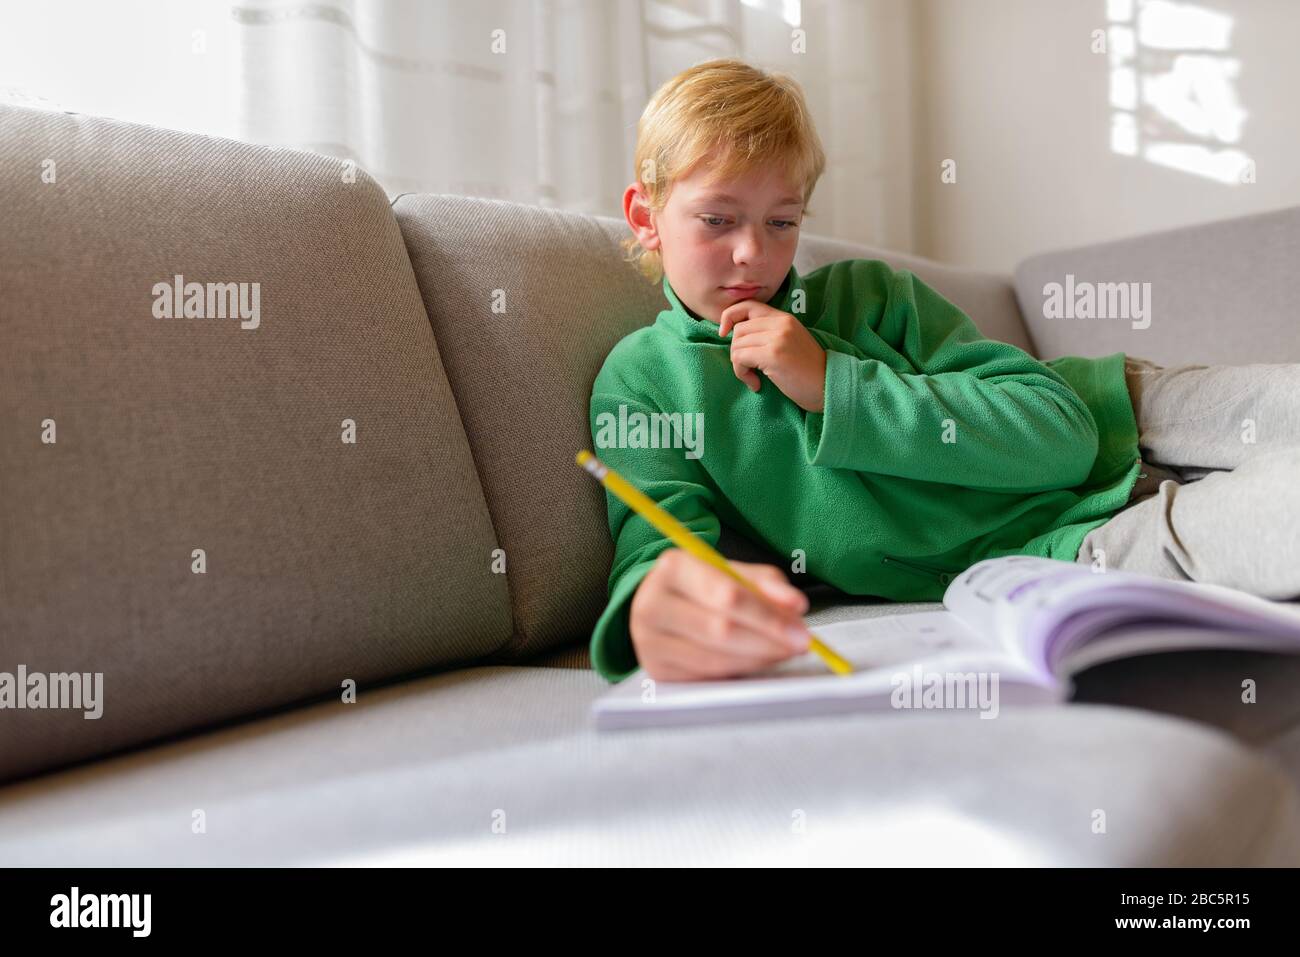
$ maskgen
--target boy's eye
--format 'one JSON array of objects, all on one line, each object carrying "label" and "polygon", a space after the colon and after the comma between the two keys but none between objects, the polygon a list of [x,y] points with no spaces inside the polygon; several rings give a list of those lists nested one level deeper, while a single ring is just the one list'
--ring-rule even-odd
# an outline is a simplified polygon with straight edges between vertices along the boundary
[{"label": "boy's eye", "polygon": [[[725,218],[714,216],[705,216],[701,218],[708,226],[716,228],[726,224]],[[795,221],[775,220],[771,223],[779,227],[782,232],[791,227],[799,225]]]}]

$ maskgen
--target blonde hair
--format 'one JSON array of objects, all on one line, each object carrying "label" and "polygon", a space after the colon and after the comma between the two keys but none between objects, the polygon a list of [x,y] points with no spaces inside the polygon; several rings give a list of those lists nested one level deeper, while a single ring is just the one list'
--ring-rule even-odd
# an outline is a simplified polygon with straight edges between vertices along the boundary
[{"label": "blonde hair", "polygon": [[[690,175],[716,146],[721,157],[713,172],[718,179],[730,179],[772,164],[779,164],[790,181],[803,185],[804,214],[812,214],[807,204],[826,165],[825,155],[800,85],[786,74],[765,72],[737,59],[713,59],[695,65],[671,78],[653,95],[640,117],[633,165],[650,209],[659,214],[665,207],[674,181]],[[634,264],[647,279],[658,283],[664,275],[660,250],[645,250],[634,236],[621,241],[625,260]]]}]

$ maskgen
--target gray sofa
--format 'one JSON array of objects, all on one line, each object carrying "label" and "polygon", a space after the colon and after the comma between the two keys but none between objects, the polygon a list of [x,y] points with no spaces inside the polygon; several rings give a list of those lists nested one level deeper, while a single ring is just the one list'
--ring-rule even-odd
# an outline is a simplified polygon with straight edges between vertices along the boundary
[{"label": "gray sofa", "polygon": [[[1294,864],[1300,860],[1300,670],[1290,658],[1217,652],[1153,656],[1085,672],[1069,705],[1004,710],[995,722],[954,714],[873,714],[667,730],[596,733],[587,709],[608,686],[588,667],[585,642],[604,603],[611,552],[602,492],[573,462],[588,445],[588,389],[609,347],[657,313],[663,297],[618,258],[621,221],[461,196],[403,195],[391,203],[369,177],[328,158],[81,116],[0,106],[0,671],[102,673],[102,716],[73,709],[0,709],[0,865],[892,863],[1150,865]],[[1300,361],[1290,269],[1300,251],[1300,209],[1036,256],[1010,276],[984,274],[805,234],[796,267],[865,256],[910,269],[968,312],[985,333],[1043,356],[1127,351],[1161,361]],[[1151,280],[1156,312],[1151,327],[1043,319],[1041,287],[1067,273],[1092,281]],[[155,285],[183,282],[259,283],[257,317],[165,316]],[[934,607],[871,602],[802,578],[814,601],[809,623]],[[780,560],[728,531],[722,549],[735,558]],[[1241,678],[1257,679],[1259,703],[1240,703]]]}]

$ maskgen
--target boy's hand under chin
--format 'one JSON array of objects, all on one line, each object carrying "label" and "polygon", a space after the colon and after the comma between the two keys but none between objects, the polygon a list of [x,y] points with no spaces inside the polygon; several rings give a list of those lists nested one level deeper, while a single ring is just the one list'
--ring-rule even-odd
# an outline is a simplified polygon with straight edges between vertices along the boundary
[{"label": "boy's hand under chin", "polygon": [[725,337],[732,330],[730,354],[735,374],[755,392],[759,392],[761,381],[755,370],[762,371],[780,391],[806,411],[822,413],[825,382],[826,352],[803,324],[793,316],[756,300],[745,300],[728,306],[720,315],[719,335]]}]

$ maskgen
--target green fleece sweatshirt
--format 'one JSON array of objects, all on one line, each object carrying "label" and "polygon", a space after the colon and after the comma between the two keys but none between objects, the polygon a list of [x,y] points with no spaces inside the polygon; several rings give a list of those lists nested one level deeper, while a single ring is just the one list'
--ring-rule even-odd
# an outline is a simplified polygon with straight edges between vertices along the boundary
[{"label": "green fleece sweatshirt", "polygon": [[[793,561],[803,555],[807,573],[848,593],[902,601],[938,601],[954,575],[985,558],[1019,553],[1074,561],[1084,536],[1125,505],[1140,469],[1137,426],[1125,382],[1122,352],[1099,358],[1065,357],[1042,363],[1016,346],[985,338],[966,314],[906,270],[893,270],[883,261],[858,259],[831,263],[801,277],[793,267],[769,304],[798,318],[827,352],[823,412],[806,412],[759,372],[760,390],[753,393],[732,371],[729,339],[685,307],[664,278],[668,306],[652,324],[625,337],[611,350],[594,383],[589,412],[596,455],[712,545],[718,544],[721,522]],[[593,668],[609,681],[621,680],[638,667],[628,628],[629,605],[637,586],[670,542],[612,494],[606,493],[608,524],[615,543],[608,602],[590,639]]]}]

